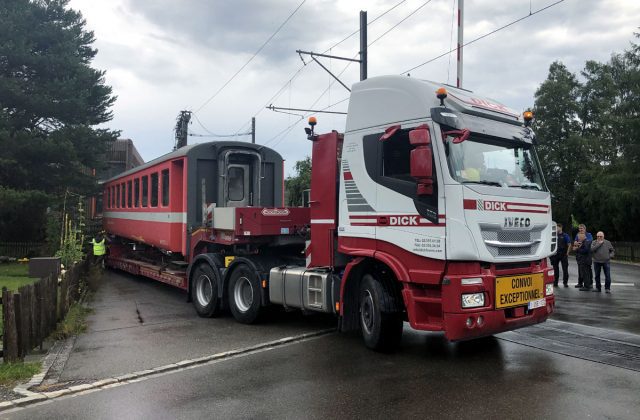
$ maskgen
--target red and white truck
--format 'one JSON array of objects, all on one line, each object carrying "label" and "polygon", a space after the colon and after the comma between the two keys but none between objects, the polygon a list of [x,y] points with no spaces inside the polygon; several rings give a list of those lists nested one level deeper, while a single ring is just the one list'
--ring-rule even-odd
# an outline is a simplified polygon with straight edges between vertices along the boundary
[{"label": "red and white truck", "polygon": [[496,101],[462,90],[408,77],[387,76],[368,79],[352,86],[345,132],[314,133],[314,118],[306,133],[313,146],[310,207],[283,207],[283,161],[279,154],[264,146],[239,142],[215,142],[186,146],[105,182],[103,224],[113,238],[107,265],[168,283],[187,291],[199,316],[215,317],[228,308],[238,321],[251,324],[259,318],[262,308],[269,304],[335,314],[341,331],[360,329],[366,346],[378,350],[393,350],[401,340],[404,320],[415,330],[440,331],[452,342],[485,336],[545,321],[554,308],[553,273],[547,262],[556,245],[548,192],[535,151],[535,138],[524,117]]}]

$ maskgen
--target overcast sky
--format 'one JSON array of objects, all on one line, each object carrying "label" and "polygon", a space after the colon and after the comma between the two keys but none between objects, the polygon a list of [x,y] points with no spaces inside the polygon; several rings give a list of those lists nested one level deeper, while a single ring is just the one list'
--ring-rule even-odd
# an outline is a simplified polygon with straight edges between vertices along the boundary
[{"label": "overcast sky", "polygon": [[[181,110],[195,111],[190,130],[194,134],[232,134],[248,131],[251,117],[256,116],[257,142],[275,148],[287,161],[287,173],[291,173],[293,164],[310,153],[310,145],[303,132],[304,121],[287,130],[299,117],[263,109],[269,103],[284,107],[321,109],[347,98],[349,93],[325,72],[307,57],[305,68],[295,49],[323,52],[358,29],[360,9],[368,11],[369,77],[401,73],[454,48],[457,34],[453,18],[455,0],[339,0],[307,0],[264,48],[218,95],[212,97],[251,57],[303,1],[295,0],[71,0],[70,6],[81,12],[87,21],[87,29],[95,31],[97,54],[92,66],[106,71],[106,80],[118,98],[109,128],[122,131],[121,137],[132,139],[146,162],[173,150],[175,119]],[[579,74],[586,60],[607,61],[612,54],[628,48],[640,23],[640,0],[567,0],[466,47],[464,51],[464,88],[495,99],[519,111],[533,105],[535,90],[546,77],[549,66],[555,60],[561,61],[573,72]],[[466,0],[465,4],[464,37],[467,42],[551,4],[556,0],[509,1],[501,0]],[[451,54],[411,71],[411,77],[456,84],[456,56]],[[344,131],[344,117],[318,113],[317,132]],[[326,53],[354,58],[360,48],[357,34]],[[359,66],[352,63],[340,77],[348,86],[359,80]],[[344,69],[347,62],[324,59],[323,63],[337,74]],[[210,141],[203,137],[189,137],[189,143]],[[346,101],[330,109],[345,112]],[[405,18],[404,22],[376,41],[383,34]],[[376,21],[372,21],[399,3],[397,7]]]}]

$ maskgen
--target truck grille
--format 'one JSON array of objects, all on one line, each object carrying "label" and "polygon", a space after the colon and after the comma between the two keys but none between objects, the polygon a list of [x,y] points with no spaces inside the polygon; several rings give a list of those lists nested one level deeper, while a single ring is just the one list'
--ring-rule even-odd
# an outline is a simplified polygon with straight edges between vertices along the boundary
[{"label": "truck grille", "polygon": [[529,230],[523,230],[503,229],[501,225],[495,224],[481,224],[480,226],[482,237],[489,252],[493,257],[522,257],[535,255],[541,242],[542,232],[547,225],[535,225]]}]

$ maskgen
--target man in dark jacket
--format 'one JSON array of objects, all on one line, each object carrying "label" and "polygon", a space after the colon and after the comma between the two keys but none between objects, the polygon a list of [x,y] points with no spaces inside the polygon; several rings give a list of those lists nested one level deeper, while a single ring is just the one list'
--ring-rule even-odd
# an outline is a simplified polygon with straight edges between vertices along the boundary
[{"label": "man in dark jacket", "polygon": [[596,282],[596,288],[594,292],[601,292],[601,285],[600,276],[601,270],[604,270],[605,280],[605,289],[606,293],[610,293],[611,280],[610,273],[610,260],[614,255],[614,249],[610,241],[606,240],[602,231],[596,233],[596,240],[591,243],[591,250]]},{"label": "man in dark jacket", "polygon": [[563,232],[563,226],[561,223],[557,223],[557,246],[556,253],[550,257],[551,262],[553,266],[555,275],[554,286],[558,287],[560,273],[559,268],[561,263],[563,274],[563,283],[564,287],[568,287],[569,276],[568,269],[568,254],[570,249],[571,241],[570,237],[567,233]]},{"label": "man in dark jacket", "polygon": [[576,259],[578,266],[579,276],[583,285],[579,290],[582,291],[591,291],[593,280],[591,266],[591,240],[588,239],[585,234],[582,232],[578,234],[574,243],[573,248],[576,252]]},{"label": "man in dark jacket", "polygon": [[[574,239],[574,243],[572,248],[575,252],[579,248],[582,242],[579,243],[579,235],[585,235],[586,239],[590,244],[593,240],[592,234],[586,230],[586,226],[583,224],[578,225],[578,233]],[[579,269],[578,284],[575,285],[576,288],[584,288],[582,274]],[[592,275],[591,265],[587,271]],[[591,260],[589,260],[589,264],[591,264]],[[576,260],[578,257],[576,254]],[[588,286],[591,287],[592,285]],[[587,270],[582,270],[585,271]]]}]

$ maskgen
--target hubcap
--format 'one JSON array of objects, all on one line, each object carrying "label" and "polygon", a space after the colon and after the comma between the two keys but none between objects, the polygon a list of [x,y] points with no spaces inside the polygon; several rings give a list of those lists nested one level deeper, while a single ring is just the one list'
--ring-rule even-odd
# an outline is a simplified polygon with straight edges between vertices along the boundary
[{"label": "hubcap", "polygon": [[374,305],[372,296],[369,290],[365,290],[365,294],[362,298],[361,309],[361,318],[363,327],[368,335],[372,332],[374,321]]},{"label": "hubcap", "polygon": [[236,281],[234,289],[234,298],[237,308],[242,312],[246,312],[250,308],[252,304],[254,299],[252,286],[248,278],[242,277]]},{"label": "hubcap", "polygon": [[196,289],[196,297],[200,305],[204,307],[210,303],[212,299],[212,293],[213,289],[211,280],[208,276],[204,274],[198,277]]}]

